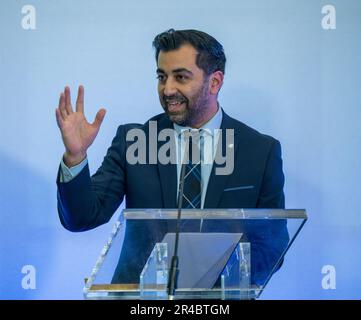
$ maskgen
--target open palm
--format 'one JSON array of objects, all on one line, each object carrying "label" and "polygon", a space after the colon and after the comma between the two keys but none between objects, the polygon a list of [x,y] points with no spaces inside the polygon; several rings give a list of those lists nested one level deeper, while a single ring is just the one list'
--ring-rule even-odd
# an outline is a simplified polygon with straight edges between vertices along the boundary
[{"label": "open palm", "polygon": [[72,166],[82,161],[86,156],[87,150],[94,140],[99,131],[102,122],[106,113],[105,109],[100,109],[97,113],[93,123],[89,123],[86,119],[84,113],[84,90],[83,86],[79,86],[77,99],[76,102],[76,110],[74,113],[71,103],[70,90],[68,86],[60,96],[58,109],[56,107],[56,115],[57,123],[60,129],[63,141],[66,151],[64,156],[64,160],[68,166]]}]

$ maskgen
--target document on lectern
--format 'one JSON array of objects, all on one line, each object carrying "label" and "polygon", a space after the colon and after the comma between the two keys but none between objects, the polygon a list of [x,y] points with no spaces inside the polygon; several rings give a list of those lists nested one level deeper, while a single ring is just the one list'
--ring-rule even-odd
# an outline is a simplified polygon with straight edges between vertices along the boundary
[{"label": "document on lectern", "polygon": [[[178,287],[185,288],[212,288],[215,284],[231,256],[237,245],[241,241],[242,233],[179,233],[179,245],[178,250],[179,266]],[[167,233],[161,242],[167,243],[169,256],[168,259],[169,265],[174,251],[175,233]]]}]

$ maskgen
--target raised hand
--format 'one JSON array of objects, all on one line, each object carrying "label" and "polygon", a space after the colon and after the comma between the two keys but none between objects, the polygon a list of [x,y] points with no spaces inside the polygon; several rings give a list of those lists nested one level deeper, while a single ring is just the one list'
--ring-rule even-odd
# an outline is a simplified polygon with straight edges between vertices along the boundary
[{"label": "raised hand", "polygon": [[64,92],[61,93],[59,101],[59,105],[56,109],[56,120],[61,132],[63,142],[66,150],[63,159],[66,165],[69,167],[76,165],[85,159],[87,150],[94,140],[99,131],[100,127],[105,115],[106,110],[102,108],[97,113],[94,121],[91,125],[86,119],[84,113],[84,90],[83,86],[79,86],[78,90],[78,94],[76,102],[76,110],[74,113],[71,103],[70,88],[66,86]]}]

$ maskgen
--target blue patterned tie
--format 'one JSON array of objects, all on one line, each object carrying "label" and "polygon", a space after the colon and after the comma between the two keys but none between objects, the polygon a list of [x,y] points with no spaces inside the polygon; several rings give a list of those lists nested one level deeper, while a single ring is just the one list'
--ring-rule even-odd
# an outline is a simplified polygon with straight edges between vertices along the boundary
[{"label": "blue patterned tie", "polygon": [[200,140],[201,130],[197,131],[190,131],[185,134],[185,141],[187,145],[185,151],[186,153],[188,148],[188,157],[185,153],[186,165],[184,183],[184,190],[182,203],[182,207],[191,209],[194,208],[201,208],[201,163],[200,159],[201,157],[199,145],[200,145]]}]

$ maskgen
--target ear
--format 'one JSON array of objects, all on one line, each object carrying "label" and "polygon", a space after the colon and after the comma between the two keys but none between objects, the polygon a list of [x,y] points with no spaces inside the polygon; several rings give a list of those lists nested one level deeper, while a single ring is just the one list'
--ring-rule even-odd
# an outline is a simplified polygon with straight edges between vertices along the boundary
[{"label": "ear", "polygon": [[215,71],[210,77],[210,93],[216,95],[217,95],[222,86],[224,77],[223,73],[220,71]]}]

